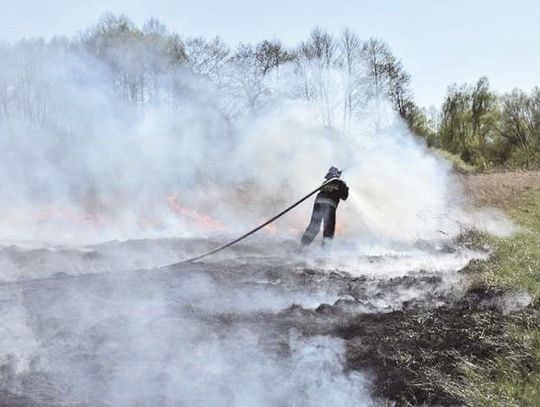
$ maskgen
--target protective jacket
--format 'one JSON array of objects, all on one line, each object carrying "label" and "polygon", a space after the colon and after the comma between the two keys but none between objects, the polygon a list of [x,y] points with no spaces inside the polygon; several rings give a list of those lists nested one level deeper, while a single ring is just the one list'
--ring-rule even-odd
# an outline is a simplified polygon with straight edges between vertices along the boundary
[{"label": "protective jacket", "polygon": [[349,189],[345,182],[340,179],[336,179],[322,187],[316,198],[316,202],[321,203],[327,203],[336,207],[339,203],[340,199],[345,201],[348,197]]}]

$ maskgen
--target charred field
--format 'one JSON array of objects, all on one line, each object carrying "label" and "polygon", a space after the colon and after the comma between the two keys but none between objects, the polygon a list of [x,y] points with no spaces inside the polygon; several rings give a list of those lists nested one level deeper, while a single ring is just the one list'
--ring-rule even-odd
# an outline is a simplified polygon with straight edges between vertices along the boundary
[{"label": "charred field", "polygon": [[[298,254],[293,242],[255,241],[234,248],[230,253],[202,263],[159,267],[185,255],[185,251],[203,251],[219,242],[193,239],[145,240],[107,243],[77,249],[4,247],[1,253],[3,264],[17,267],[22,278],[0,283],[0,308],[4,316],[0,398],[1,406],[105,406],[128,405],[146,406],[199,405],[358,405],[362,406],[475,405],[470,370],[495,378],[498,360],[509,361],[523,376],[534,374],[539,368],[533,340],[522,333],[540,326],[540,303],[532,297],[520,295],[513,289],[470,279],[478,264],[486,264],[486,252],[470,238],[456,242],[415,248],[410,252],[359,256],[346,266],[320,253]],[[419,251],[425,254],[425,261],[396,272],[397,266],[417,256]],[[444,264],[452,270],[441,271],[439,265]]]},{"label": "charred field", "polygon": [[540,89],[537,84],[540,59],[531,57],[538,45],[538,9],[510,4],[385,4],[293,2],[190,2],[57,2],[5,7],[0,43],[0,407],[328,407],[453,406],[540,407]]}]

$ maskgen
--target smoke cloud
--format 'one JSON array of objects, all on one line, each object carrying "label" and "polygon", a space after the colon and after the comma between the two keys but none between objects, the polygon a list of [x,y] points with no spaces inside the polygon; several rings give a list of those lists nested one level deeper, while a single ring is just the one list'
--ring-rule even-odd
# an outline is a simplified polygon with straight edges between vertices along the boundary
[{"label": "smoke cloud", "polygon": [[[313,261],[318,270],[338,265],[350,274],[400,276],[412,271],[456,271],[477,254],[468,252],[438,254],[467,221],[448,164],[428,152],[424,142],[410,133],[370,74],[366,61],[358,55],[347,65],[304,44],[306,51],[295,59],[287,57],[263,75],[249,46],[241,46],[233,58],[223,43],[192,39],[184,43],[154,22],[144,31],[131,30],[114,19],[110,36],[102,24],[76,41],[57,39],[48,44],[35,39],[1,47],[0,77],[0,239],[4,246],[0,254],[1,310],[8,317],[0,328],[2,392],[27,396],[29,404],[106,405],[272,406],[276,405],[343,406],[372,404],[365,375],[345,369],[343,341],[325,336],[306,336],[284,326],[272,333],[264,324],[265,316],[287,309],[293,304],[312,309],[323,303],[336,303],[342,294],[331,290],[281,287],[298,264],[288,242],[280,249],[276,242],[299,238],[311,213],[310,204],[302,205],[261,233],[261,244],[275,237],[268,251],[242,248],[230,256],[250,256],[251,269],[220,282],[203,270],[160,278],[156,266],[181,260],[258,224],[320,185],[328,166],[339,165],[351,192],[349,200],[340,204],[335,249],[323,264]],[[423,294],[412,290],[381,298],[366,308],[392,309]],[[206,264],[217,276],[240,266],[217,257]],[[419,240],[432,242],[427,251],[417,247]],[[150,277],[125,272],[146,268]],[[126,242],[95,243],[131,239]]]},{"label": "smoke cloud", "polygon": [[[452,208],[449,167],[428,153],[423,143],[415,138],[392,110],[379,99],[366,103],[360,114],[346,120],[341,101],[345,86],[343,75],[335,68],[326,69],[324,97],[299,98],[298,89],[306,76],[316,85],[320,67],[307,63],[304,77],[292,63],[281,66],[278,73],[251,80],[243,67],[232,63],[223,68],[222,82],[217,84],[180,66],[161,86],[174,86],[182,91],[171,101],[162,96],[144,105],[127,101],[110,89],[114,76],[103,62],[86,52],[31,43],[12,49],[0,72],[0,81],[6,84],[8,105],[0,123],[2,149],[0,206],[4,215],[1,220],[3,238],[65,242],[81,242],[140,237],[231,234],[256,224],[282,206],[294,201],[319,184],[327,168],[333,164],[344,168],[344,177],[353,191],[351,201],[341,205],[338,232],[351,237],[371,235],[391,240],[413,240],[432,237],[434,231],[446,228],[440,221]],[[277,224],[280,234],[298,236],[311,209],[307,205]],[[162,56],[158,54],[149,56],[156,65]],[[23,78],[18,70],[25,67],[28,71]],[[258,89],[246,91],[248,85]]]}]

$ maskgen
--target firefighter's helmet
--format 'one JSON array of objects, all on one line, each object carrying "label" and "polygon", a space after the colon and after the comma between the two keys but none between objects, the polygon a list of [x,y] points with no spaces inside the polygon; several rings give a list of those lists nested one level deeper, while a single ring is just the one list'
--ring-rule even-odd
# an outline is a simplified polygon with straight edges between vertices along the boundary
[{"label": "firefighter's helmet", "polygon": [[325,177],[325,179],[338,178],[341,176],[342,171],[337,168],[338,167],[332,166],[331,166],[328,171]]}]

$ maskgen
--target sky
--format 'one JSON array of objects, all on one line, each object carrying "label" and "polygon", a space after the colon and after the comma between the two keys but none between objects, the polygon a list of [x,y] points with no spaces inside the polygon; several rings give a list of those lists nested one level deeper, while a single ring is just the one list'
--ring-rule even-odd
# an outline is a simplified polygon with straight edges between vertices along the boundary
[{"label": "sky", "polygon": [[278,38],[291,47],[307,37],[316,25],[338,35],[347,26],[362,38],[377,37],[386,41],[412,77],[412,85],[417,103],[425,107],[441,105],[448,86],[452,83],[475,82],[482,76],[487,76],[493,88],[499,92],[509,91],[516,87],[528,90],[540,85],[540,1],[536,0],[377,0],[280,0],[266,1],[244,0],[202,0],[196,1],[172,0],[0,0],[0,40],[14,42],[22,38],[39,37],[50,38],[55,35],[72,36],[97,22],[104,13],[124,14],[140,25],[153,16],[161,21],[172,31],[184,36],[199,36],[212,37],[219,35],[231,45],[241,42],[257,42],[263,39]]}]

